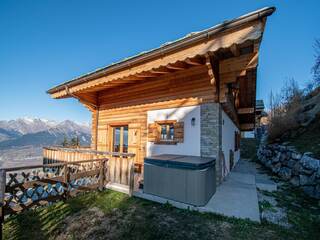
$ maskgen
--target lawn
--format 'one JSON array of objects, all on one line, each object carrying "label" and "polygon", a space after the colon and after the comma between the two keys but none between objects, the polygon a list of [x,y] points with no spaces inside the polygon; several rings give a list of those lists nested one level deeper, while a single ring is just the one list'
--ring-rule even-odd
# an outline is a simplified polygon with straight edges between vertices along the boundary
[{"label": "lawn", "polygon": [[[317,239],[319,230],[313,226],[320,226],[317,220],[310,220],[307,224],[303,224],[297,220],[297,224],[302,225],[298,228],[286,229],[278,226],[266,223],[259,224],[246,220],[241,220],[229,218],[214,214],[202,213],[185,210],[181,210],[174,208],[167,204],[163,205],[132,197],[131,198],[124,194],[108,190],[101,192],[93,192],[82,195],[64,202],[59,202],[48,207],[40,208],[34,211],[28,211],[18,215],[13,216],[6,220],[4,227],[4,239],[121,239],[233,239]],[[298,212],[295,217],[299,219]]]}]

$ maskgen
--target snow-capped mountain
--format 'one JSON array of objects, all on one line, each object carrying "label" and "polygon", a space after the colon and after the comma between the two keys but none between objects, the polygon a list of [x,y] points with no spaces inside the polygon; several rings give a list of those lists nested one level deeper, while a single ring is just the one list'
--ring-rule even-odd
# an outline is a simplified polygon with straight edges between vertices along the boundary
[{"label": "snow-capped mountain", "polygon": [[19,133],[23,134],[34,133],[47,130],[59,124],[55,121],[48,120],[44,119],[37,118],[23,117],[25,118],[21,118],[14,120],[4,121],[0,121],[0,128],[8,130],[12,130]]},{"label": "snow-capped mountain", "polygon": [[74,137],[78,137],[81,145],[89,145],[91,140],[90,130],[90,126],[85,124],[79,124],[69,120],[66,120],[62,122],[57,122],[55,121],[37,118],[20,118],[16,120],[0,121],[0,149],[4,149],[13,147],[30,146],[42,146],[59,145],[63,142],[64,138],[70,139]]}]

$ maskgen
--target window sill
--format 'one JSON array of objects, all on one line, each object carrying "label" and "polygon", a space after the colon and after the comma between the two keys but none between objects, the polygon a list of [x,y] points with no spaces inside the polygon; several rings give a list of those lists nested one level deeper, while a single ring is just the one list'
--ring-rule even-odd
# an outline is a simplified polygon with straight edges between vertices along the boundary
[{"label": "window sill", "polygon": [[168,141],[164,140],[159,140],[161,141],[154,142],[154,144],[161,145],[177,145],[178,141],[174,140],[166,140]]}]

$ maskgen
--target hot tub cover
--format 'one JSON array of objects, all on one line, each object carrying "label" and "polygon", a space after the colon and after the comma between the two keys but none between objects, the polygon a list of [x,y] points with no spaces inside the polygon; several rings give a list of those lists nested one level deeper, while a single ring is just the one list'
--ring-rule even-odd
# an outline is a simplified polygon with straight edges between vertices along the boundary
[{"label": "hot tub cover", "polygon": [[215,164],[215,158],[211,158],[195,156],[182,155],[166,154],[162,154],[160,155],[156,155],[148,157],[145,157],[144,162],[144,163],[149,164],[153,164],[159,166],[170,168],[175,168],[188,169],[199,170],[204,169],[211,166]]}]

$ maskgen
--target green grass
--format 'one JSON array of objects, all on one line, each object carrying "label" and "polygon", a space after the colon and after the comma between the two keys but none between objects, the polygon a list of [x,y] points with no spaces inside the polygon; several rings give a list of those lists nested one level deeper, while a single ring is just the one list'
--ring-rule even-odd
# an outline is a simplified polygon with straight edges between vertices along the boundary
[{"label": "green grass", "polygon": [[[315,219],[306,213],[310,218],[308,222],[296,222],[301,226],[288,230],[275,225],[264,223],[260,224],[245,220],[224,217],[219,215],[177,209],[167,204],[162,205],[136,198],[129,198],[127,195],[111,191],[105,191],[103,192],[93,192],[82,195],[64,202],[60,202],[47,207],[37,209],[33,211],[27,211],[21,214],[6,219],[4,227],[4,239],[126,239],[248,239],[319,239],[319,224],[318,219]],[[292,218],[299,219],[296,216]],[[299,214],[296,210],[295,214]],[[317,225],[317,229],[313,228]]]},{"label": "green grass", "polygon": [[316,157],[320,159],[320,119],[318,119],[318,120],[308,126],[303,133],[299,134],[297,134],[297,136],[289,138],[288,140],[291,146],[292,144],[298,151],[302,153],[307,152],[312,152],[315,156]]}]

